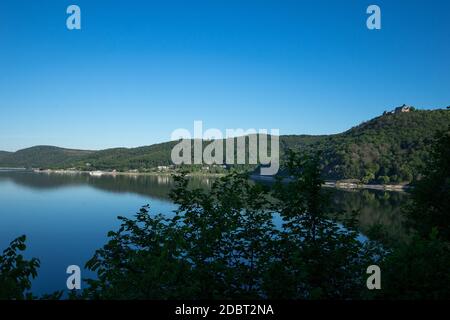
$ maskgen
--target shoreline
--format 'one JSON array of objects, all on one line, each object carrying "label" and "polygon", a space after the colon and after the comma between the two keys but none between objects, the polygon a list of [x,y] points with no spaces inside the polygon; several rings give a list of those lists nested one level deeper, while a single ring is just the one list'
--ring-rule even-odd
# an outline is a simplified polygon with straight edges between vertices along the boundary
[{"label": "shoreline", "polygon": [[386,191],[405,192],[411,190],[412,188],[411,186],[398,184],[397,185],[389,184],[384,185],[382,184],[365,184],[351,183],[335,181],[326,181],[323,186],[326,187],[340,189],[366,189]]},{"label": "shoreline", "polygon": [[[399,184],[385,184],[387,185],[379,184],[365,184],[352,182],[328,180],[324,182],[323,187],[339,189],[344,190],[355,190],[365,189],[385,191],[402,192],[406,192],[412,189],[411,185]],[[256,181],[270,182],[274,182],[275,180],[272,176],[267,176],[251,175],[250,178]],[[283,181],[289,181],[291,178],[284,178]]]},{"label": "shoreline", "polygon": [[[165,171],[157,172],[122,172],[114,171],[116,172],[108,171],[103,171],[99,170],[91,171],[67,170],[52,169],[38,170],[36,169],[31,171],[35,173],[58,174],[86,174],[94,177],[109,176],[170,176],[175,172],[163,172]],[[221,177],[227,175],[223,173],[197,173],[189,173],[185,176],[195,176],[216,177]]]},{"label": "shoreline", "polygon": [[[85,174],[93,177],[110,176],[170,176],[175,172],[166,172],[162,171],[158,172],[129,172],[107,171],[99,171],[101,170],[91,171],[68,170],[62,169],[50,169],[38,170],[40,169],[29,170],[22,168],[0,168],[0,171],[4,172],[9,171],[17,172],[22,171],[27,171],[40,174]],[[411,185],[397,184],[388,184],[384,185],[380,184],[365,184],[353,182],[327,180],[322,187],[346,190],[359,190],[364,189],[399,192],[406,192],[412,189]],[[207,173],[195,172],[186,174],[187,177],[222,177],[226,175],[225,173]],[[275,181],[274,177],[270,176],[250,175],[249,177],[251,180],[271,183]],[[289,181],[289,178],[285,178],[284,181]]]}]

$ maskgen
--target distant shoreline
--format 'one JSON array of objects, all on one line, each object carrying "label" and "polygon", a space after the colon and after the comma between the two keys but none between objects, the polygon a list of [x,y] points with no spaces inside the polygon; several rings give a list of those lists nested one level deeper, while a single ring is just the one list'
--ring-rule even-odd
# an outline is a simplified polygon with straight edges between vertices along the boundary
[{"label": "distant shoreline", "polygon": [[408,185],[402,185],[398,184],[394,185],[390,184],[382,185],[384,184],[368,184],[350,183],[335,181],[326,181],[324,185],[326,187],[334,188],[339,189],[367,189],[387,191],[391,191],[404,192],[408,191],[412,189],[412,187]]},{"label": "distant shoreline", "polygon": [[[0,171],[28,171],[36,173],[59,174],[87,174],[94,177],[109,176],[170,176],[175,172],[166,172],[162,171],[158,172],[120,172],[102,171],[98,170],[94,171],[66,170],[44,169],[46,170],[28,170],[24,168],[0,168]],[[365,189],[385,191],[405,192],[412,189],[411,185],[397,184],[388,184],[384,185],[380,184],[367,184],[345,181],[333,181],[327,180],[323,185],[323,187],[348,190],[359,189]],[[196,177],[222,177],[226,175],[225,173],[214,173],[195,172],[191,173],[188,173],[187,176]],[[251,175],[250,178],[255,181],[269,182],[273,182],[275,181],[274,177],[270,176]],[[289,178],[285,178],[285,181],[289,181]]]},{"label": "distant shoreline", "polygon": [[[385,185],[381,184],[365,184],[353,182],[343,181],[335,181],[327,180],[323,185],[323,187],[331,188],[348,190],[357,189],[366,189],[386,191],[405,192],[410,190],[413,188],[409,185],[399,184],[392,185],[394,184]],[[268,176],[251,175],[250,178],[256,181],[273,182],[276,180],[272,177]],[[285,178],[284,181],[288,182],[291,178]]]},{"label": "distant shoreline", "polygon": [[[108,171],[103,171],[99,170],[91,171],[69,170],[47,169],[42,170],[31,170],[35,173],[60,174],[87,174],[91,176],[97,177],[104,176],[171,176],[174,172],[163,171],[153,172],[124,172],[114,171],[116,172]],[[194,176],[217,177],[221,177],[226,175],[223,173],[208,173],[196,172],[192,172],[187,174],[187,176]]]}]

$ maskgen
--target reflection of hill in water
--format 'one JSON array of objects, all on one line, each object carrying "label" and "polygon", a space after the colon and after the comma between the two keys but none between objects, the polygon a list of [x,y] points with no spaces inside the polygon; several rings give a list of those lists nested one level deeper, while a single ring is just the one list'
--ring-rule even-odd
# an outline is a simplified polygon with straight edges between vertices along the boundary
[{"label": "reflection of hill in water", "polygon": [[21,186],[27,187],[33,189],[53,189],[62,187],[67,186],[72,186],[86,184],[88,176],[84,175],[70,176],[57,175],[43,174],[36,174],[31,172],[19,171],[12,172],[4,171],[0,171],[0,181],[11,181]]},{"label": "reflection of hill in water", "polygon": [[[54,174],[42,173],[20,172],[0,172],[0,180],[9,180],[17,184],[28,188],[44,190],[86,185],[105,191],[119,193],[134,193],[155,198],[162,200],[170,200],[169,193],[174,186],[174,180],[169,176],[137,175],[105,175],[98,177],[87,174]],[[208,188],[212,183],[213,179],[192,177],[189,184],[194,187]]]},{"label": "reflection of hill in water", "polygon": [[[133,193],[170,202],[169,193],[174,186],[174,180],[169,176],[137,175],[133,176],[123,175],[112,176],[106,175],[99,177],[91,176],[87,174],[54,174],[22,172],[0,172],[0,180],[10,180],[19,185],[34,189],[53,189],[66,187],[87,185],[100,190],[117,193]],[[408,194],[399,192],[386,192],[374,190],[359,190],[349,191],[326,189],[331,191],[333,209],[337,211],[350,212],[357,211],[362,233],[366,232],[371,225],[380,224],[386,227],[387,234],[398,239],[403,237],[401,207],[409,198]],[[190,187],[209,188],[213,182],[215,178],[197,177],[190,177]]]},{"label": "reflection of hill in water", "polygon": [[358,214],[357,216],[362,233],[366,233],[370,227],[378,224],[383,226],[390,239],[403,239],[405,236],[405,230],[403,226],[404,218],[402,214],[402,206],[408,202],[410,194],[402,192],[391,192],[375,190],[353,190],[355,191],[332,190],[333,207],[346,213],[350,213],[355,210]]}]

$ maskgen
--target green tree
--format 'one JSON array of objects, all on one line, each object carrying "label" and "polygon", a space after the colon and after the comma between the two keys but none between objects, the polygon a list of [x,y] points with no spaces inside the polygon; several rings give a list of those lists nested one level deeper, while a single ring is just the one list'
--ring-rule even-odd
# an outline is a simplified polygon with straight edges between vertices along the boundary
[{"label": "green tree", "polygon": [[88,280],[89,286],[85,293],[86,298],[150,299],[166,299],[183,298],[188,299],[215,298],[255,298],[262,297],[261,287],[262,275],[270,258],[270,246],[273,229],[272,217],[268,203],[267,192],[264,187],[251,183],[246,176],[233,173],[215,182],[210,191],[189,188],[185,174],[176,177],[176,187],[173,191],[172,197],[178,207],[173,217],[168,218],[161,215],[150,215],[148,207],[143,207],[133,220],[121,217],[122,225],[118,231],[109,233],[110,240],[107,245],[97,251],[93,258],[87,263],[87,267],[97,272],[98,280]]},{"label": "green tree", "polygon": [[390,180],[388,176],[380,176],[378,179],[379,183],[383,184],[387,184],[391,181]]},{"label": "green tree", "polygon": [[[176,176],[176,186],[171,195],[178,207],[171,218],[150,214],[148,207],[142,208],[133,220],[121,217],[122,224],[118,231],[109,233],[110,240],[103,248],[99,249],[87,264],[88,268],[97,272],[98,279],[88,281],[89,286],[83,297],[106,299],[167,299],[182,298],[186,299],[289,298],[327,299],[360,297],[365,290],[366,267],[383,256],[367,242],[360,242],[353,218],[343,225],[327,212],[327,200],[321,191],[320,171],[317,158],[301,157],[292,152],[288,165],[293,178],[289,184],[280,184],[271,189],[250,181],[246,175],[233,173],[217,180],[209,191],[190,187],[184,174]],[[274,227],[273,214],[281,215],[284,221],[282,227]]]},{"label": "green tree", "polygon": [[17,238],[11,242],[9,247],[3,251],[3,253],[0,257],[0,300],[14,300],[33,299],[34,297],[29,290],[31,289],[31,280],[37,276],[37,270],[40,264],[39,259],[33,258],[30,260],[26,260],[20,252],[25,251],[26,247],[25,243],[26,239],[24,235]]},{"label": "green tree", "polygon": [[448,270],[450,263],[450,148],[450,128],[445,132],[439,133],[433,145],[433,150],[424,172],[424,178],[417,183],[412,195],[412,204],[406,207],[406,215],[408,219],[408,225],[412,227],[412,238],[407,243],[400,243],[392,248],[382,265],[384,286],[380,296],[385,299],[450,299],[450,274]]},{"label": "green tree", "polygon": [[274,206],[278,209],[284,221],[283,229],[277,244],[277,256],[267,290],[271,298],[322,299],[332,299],[361,297],[366,289],[365,284],[365,271],[367,267],[382,258],[382,252],[370,242],[363,243],[358,238],[359,233],[356,228],[356,222],[353,216],[346,220],[341,220],[343,225],[338,222],[339,215],[329,210],[329,199],[323,194],[319,157],[304,156],[291,152],[289,156],[288,167],[292,181],[286,184],[279,181],[274,196],[278,200]]},{"label": "green tree", "polygon": [[397,246],[391,251],[381,265],[382,275],[382,290],[376,293],[378,297],[384,299],[406,299],[410,300],[415,299],[450,299],[450,274],[449,270],[450,262],[450,247],[447,243],[442,241],[435,228],[426,238],[415,235],[408,243],[404,243]]},{"label": "green tree", "polygon": [[412,204],[407,208],[406,212],[412,227],[425,237],[429,235],[434,227],[436,228],[440,236],[447,241],[450,241],[450,128],[446,131],[442,132],[438,134],[431,153],[431,156],[423,173],[424,177],[419,181],[416,184],[412,194]]}]

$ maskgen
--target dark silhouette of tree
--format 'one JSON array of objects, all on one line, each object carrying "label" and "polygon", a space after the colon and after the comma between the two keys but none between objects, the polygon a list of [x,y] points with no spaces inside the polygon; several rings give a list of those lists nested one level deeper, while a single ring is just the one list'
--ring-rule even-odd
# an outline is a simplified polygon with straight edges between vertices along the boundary
[{"label": "dark silhouette of tree", "polygon": [[[325,211],[327,199],[323,198],[318,160],[304,157],[292,153],[288,162],[290,168],[301,168],[292,170],[292,182],[273,189],[251,182],[246,175],[233,173],[217,181],[209,191],[189,188],[187,179],[183,174],[176,177],[176,186],[171,195],[178,208],[172,218],[149,214],[149,207],[143,207],[134,219],[120,218],[123,224],[118,231],[109,233],[110,241],[88,262],[87,267],[97,272],[98,279],[89,281],[90,286],[85,292],[86,298],[115,299],[164,299],[183,298],[187,299],[298,298],[308,299],[327,298],[349,298],[361,296],[361,292],[366,290],[366,268],[381,257],[380,252],[366,242],[358,241],[358,233],[353,222],[341,225]],[[281,228],[274,227],[273,214],[280,214],[285,222]]]},{"label": "dark silhouette of tree", "polygon": [[450,126],[447,131],[442,132],[438,134],[431,153],[431,156],[424,171],[424,178],[417,183],[412,194],[413,203],[407,210],[407,214],[414,229],[418,231],[423,236],[428,236],[431,232],[432,228],[436,228],[440,237],[450,242]]},{"label": "dark silhouette of tree", "polygon": [[368,241],[364,243],[359,240],[355,218],[337,220],[341,216],[329,209],[329,198],[323,193],[321,175],[318,156],[306,156],[290,152],[287,165],[292,181],[288,183],[279,182],[275,189],[275,207],[279,210],[284,222],[283,229],[277,244],[277,259],[267,289],[271,298],[330,299],[351,298],[360,297],[366,289],[365,283],[366,277],[365,272],[368,266],[377,262],[382,257],[379,247]]},{"label": "dark silhouette of tree", "polygon": [[391,249],[382,265],[384,287],[379,297],[387,299],[450,299],[450,293],[450,178],[450,127],[448,131],[439,133],[433,146],[433,151],[425,169],[423,179],[417,183],[412,195],[412,204],[406,207],[407,223],[413,227],[412,236],[409,242],[399,244]]},{"label": "dark silhouette of tree", "polygon": [[32,299],[33,296],[29,290],[31,289],[31,280],[37,276],[37,270],[40,265],[39,259],[33,258],[27,261],[20,253],[21,251],[25,251],[26,247],[25,242],[26,238],[24,235],[17,238],[11,242],[9,247],[3,251],[3,253],[0,257],[0,300],[15,300]]}]

